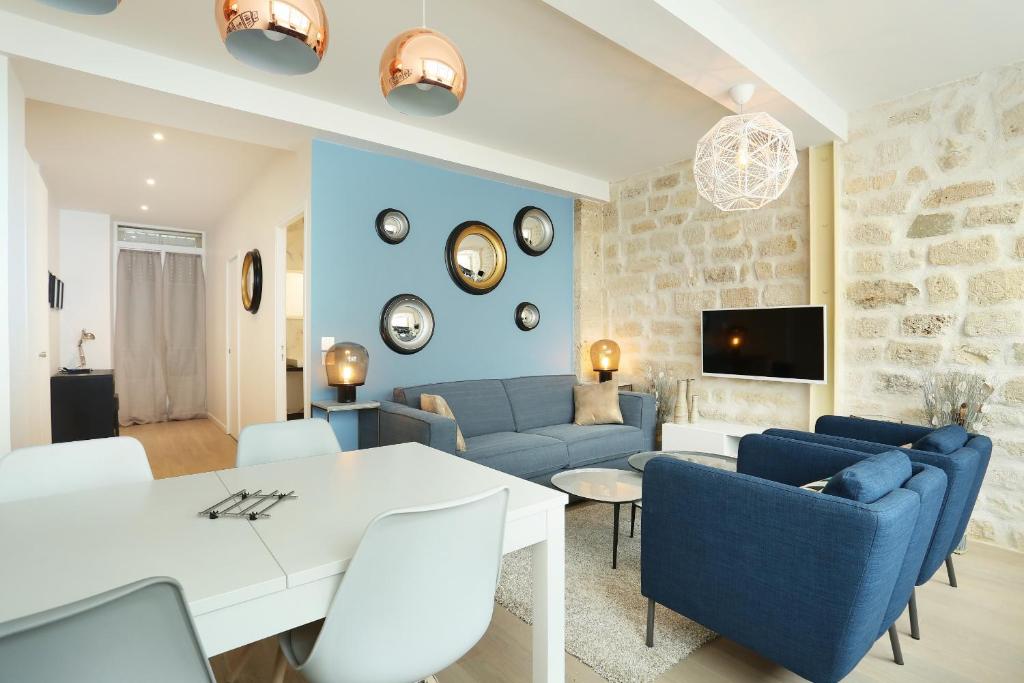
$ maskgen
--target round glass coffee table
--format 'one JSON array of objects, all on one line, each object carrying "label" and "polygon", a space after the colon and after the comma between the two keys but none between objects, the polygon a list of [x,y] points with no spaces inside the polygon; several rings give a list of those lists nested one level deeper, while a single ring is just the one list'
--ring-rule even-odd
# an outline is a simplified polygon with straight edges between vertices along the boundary
[{"label": "round glass coffee table", "polygon": [[642,476],[636,472],[606,468],[583,468],[555,474],[551,479],[552,485],[567,493],[584,499],[613,505],[613,523],[612,568],[617,568],[617,550],[619,530],[620,506],[625,503],[633,503],[642,497]]}]

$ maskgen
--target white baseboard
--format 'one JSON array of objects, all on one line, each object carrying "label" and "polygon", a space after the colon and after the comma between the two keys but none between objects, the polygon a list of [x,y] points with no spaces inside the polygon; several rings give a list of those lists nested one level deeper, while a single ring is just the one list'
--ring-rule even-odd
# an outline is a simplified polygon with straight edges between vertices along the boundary
[{"label": "white baseboard", "polygon": [[225,424],[215,416],[213,414],[208,412],[207,414],[207,418],[218,426],[223,432],[227,433],[227,429]]}]

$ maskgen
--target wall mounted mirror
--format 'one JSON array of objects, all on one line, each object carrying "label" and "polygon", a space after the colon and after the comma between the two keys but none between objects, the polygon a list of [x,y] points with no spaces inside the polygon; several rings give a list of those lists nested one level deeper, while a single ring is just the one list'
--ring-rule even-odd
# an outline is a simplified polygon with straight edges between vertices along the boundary
[{"label": "wall mounted mirror", "polygon": [[528,302],[522,302],[515,308],[515,321],[520,330],[526,331],[530,331],[534,329],[539,325],[540,319],[540,313],[539,309],[535,304]]},{"label": "wall mounted mirror", "polygon": [[514,230],[517,243],[524,252],[531,256],[539,256],[546,252],[554,241],[554,229],[553,224],[548,214],[540,208],[528,206],[522,209],[517,213],[514,223]]},{"label": "wall mounted mirror", "polygon": [[262,261],[258,249],[253,249],[245,254],[242,265],[241,280],[241,289],[242,301],[244,309],[254,314],[258,311],[261,302],[263,281]]},{"label": "wall mounted mirror", "polygon": [[389,208],[384,210],[379,213],[376,219],[376,229],[382,240],[390,244],[398,244],[405,240],[409,233],[410,229],[410,224],[406,215],[401,211]]},{"label": "wall mounted mirror", "polygon": [[485,294],[496,288],[501,281],[506,271],[506,251],[504,243],[495,230],[485,224],[475,221],[468,221],[456,227],[450,235],[446,245],[446,260],[449,272],[452,278],[459,287],[472,294]]},{"label": "wall mounted mirror", "polygon": [[380,321],[380,333],[385,344],[394,351],[401,354],[413,354],[423,349],[431,340],[434,329],[434,317],[432,311],[423,299],[411,294],[400,294],[389,300],[383,308]]}]

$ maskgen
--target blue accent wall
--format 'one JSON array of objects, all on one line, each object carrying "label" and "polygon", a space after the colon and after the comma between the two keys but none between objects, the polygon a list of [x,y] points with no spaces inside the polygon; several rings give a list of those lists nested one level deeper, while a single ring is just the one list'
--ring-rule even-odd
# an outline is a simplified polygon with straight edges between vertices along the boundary
[{"label": "blue accent wall", "polygon": [[[364,345],[371,355],[366,385],[359,388],[359,398],[391,400],[392,388],[441,381],[572,372],[573,362],[573,199],[322,141],[314,141],[312,157],[311,243],[309,256],[310,314],[309,364],[313,399],[335,399],[336,390],[327,386],[321,360],[320,338],[327,336]],[[506,275],[496,290],[484,295],[472,295],[458,288],[447,272],[444,254],[445,242],[454,227],[467,220],[481,221],[498,231],[509,255]],[[379,333],[380,310],[391,297],[404,292],[421,296],[435,312],[435,332],[429,345],[417,354],[401,355],[387,348]],[[525,205],[539,206],[549,214],[555,227],[555,239],[549,251],[540,257],[527,256],[514,240],[513,223],[516,213]],[[375,217],[384,208],[397,208],[407,215],[412,229],[402,244],[387,245],[375,231]],[[342,412],[330,418],[344,449],[357,448],[356,416]],[[535,302],[541,313],[540,325],[530,333],[518,330],[513,311],[521,301]]]}]

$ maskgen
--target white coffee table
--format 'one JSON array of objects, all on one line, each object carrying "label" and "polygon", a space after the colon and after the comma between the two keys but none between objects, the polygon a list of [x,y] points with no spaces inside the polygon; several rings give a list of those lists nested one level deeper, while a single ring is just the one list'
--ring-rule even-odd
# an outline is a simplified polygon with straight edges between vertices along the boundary
[{"label": "white coffee table", "polygon": [[636,472],[606,468],[583,468],[559,473],[553,476],[551,480],[552,485],[567,493],[584,499],[613,505],[613,534],[612,567],[617,569],[617,550],[619,530],[620,506],[625,503],[630,504],[642,498],[642,476]]}]

